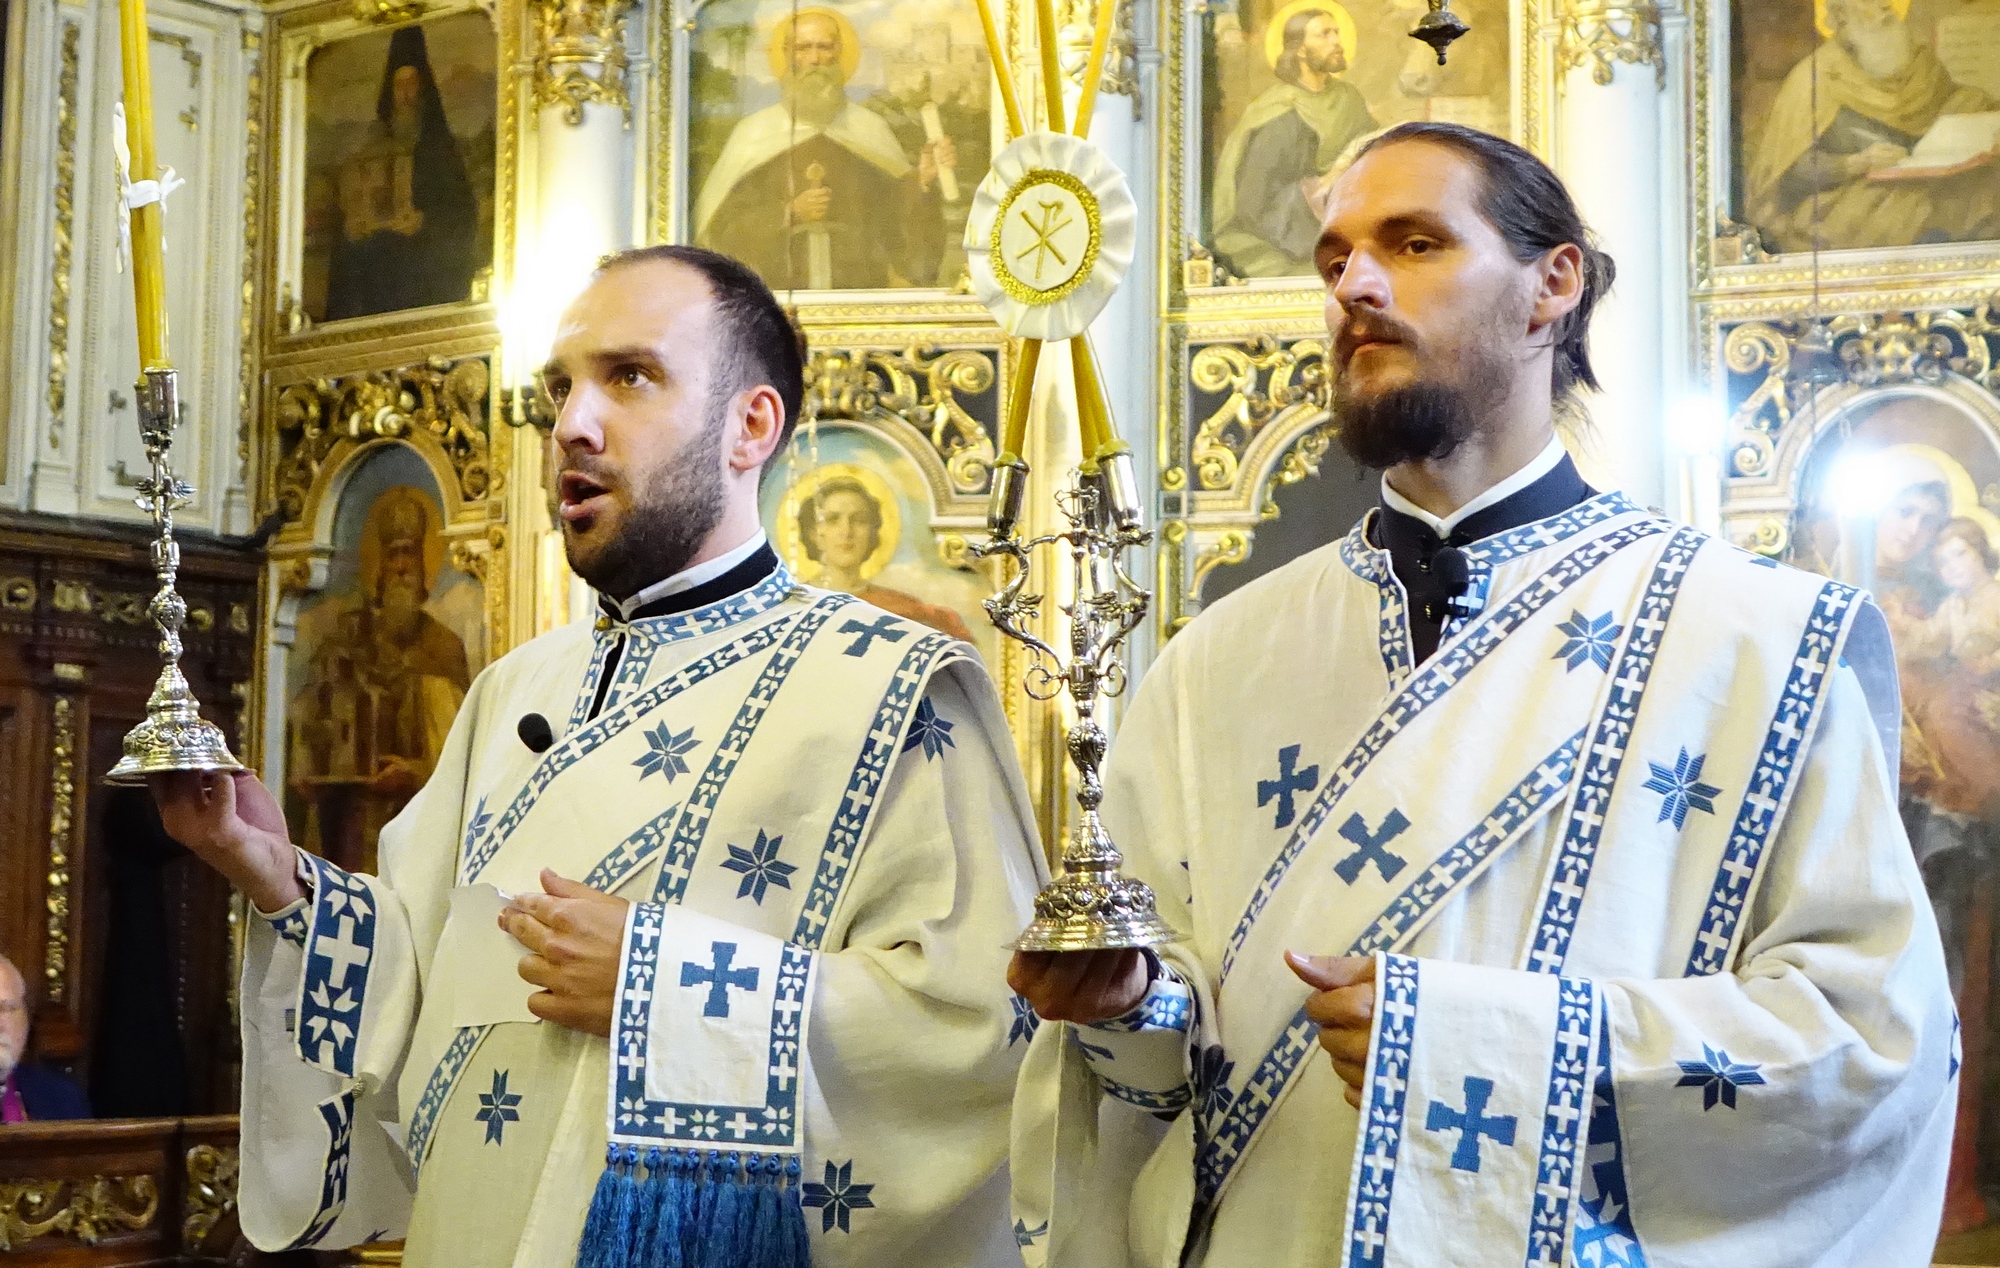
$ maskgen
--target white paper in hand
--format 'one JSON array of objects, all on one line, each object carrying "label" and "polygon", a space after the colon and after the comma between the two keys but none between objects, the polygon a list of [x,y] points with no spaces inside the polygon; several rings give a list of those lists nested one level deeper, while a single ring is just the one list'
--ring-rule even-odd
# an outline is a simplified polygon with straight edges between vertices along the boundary
[{"label": "white paper in hand", "polygon": [[453,889],[446,923],[439,948],[433,994],[443,993],[449,1000],[454,1027],[471,1027],[503,1022],[539,1022],[527,1008],[527,999],[539,989],[519,976],[517,965],[528,950],[498,925],[498,916],[510,899],[492,884],[482,883]]}]

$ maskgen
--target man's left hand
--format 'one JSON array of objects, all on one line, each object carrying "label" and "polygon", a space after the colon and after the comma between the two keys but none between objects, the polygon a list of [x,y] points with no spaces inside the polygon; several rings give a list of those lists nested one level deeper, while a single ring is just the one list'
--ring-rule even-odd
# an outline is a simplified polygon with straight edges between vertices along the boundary
[{"label": "man's left hand", "polygon": [[516,894],[499,916],[499,925],[530,951],[517,966],[522,979],[543,989],[529,997],[528,1007],[537,1017],[587,1033],[609,1038],[614,1018],[628,901],[593,889],[544,868],[540,877],[546,893]]},{"label": "man's left hand", "polygon": [[924,146],[919,155],[918,172],[919,187],[926,192],[934,185],[939,168],[955,170],[957,166],[955,144],[948,135]]},{"label": "man's left hand", "polygon": [[1315,989],[1304,1007],[1309,1020],[1320,1026],[1319,1044],[1328,1052],[1336,1072],[1347,1086],[1343,1090],[1349,1103],[1359,1109],[1375,1009],[1375,959],[1371,957],[1310,957],[1287,951],[1286,962],[1296,976]]}]

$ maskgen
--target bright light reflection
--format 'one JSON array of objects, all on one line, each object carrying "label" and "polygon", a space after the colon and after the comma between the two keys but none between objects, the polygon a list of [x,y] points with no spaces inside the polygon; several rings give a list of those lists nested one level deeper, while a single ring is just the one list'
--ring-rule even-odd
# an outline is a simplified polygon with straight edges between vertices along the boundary
[{"label": "bright light reflection", "polygon": [[1691,456],[1713,456],[1719,452],[1726,434],[1727,419],[1723,409],[1712,397],[1692,394],[1683,397],[1670,408],[1666,422],[1670,442],[1683,454]]},{"label": "bright light reflection", "polygon": [[1843,517],[1864,518],[1876,516],[1898,490],[1892,463],[1887,471],[1880,454],[1863,452],[1847,455],[1838,459],[1829,473],[1827,487],[1832,503]]}]

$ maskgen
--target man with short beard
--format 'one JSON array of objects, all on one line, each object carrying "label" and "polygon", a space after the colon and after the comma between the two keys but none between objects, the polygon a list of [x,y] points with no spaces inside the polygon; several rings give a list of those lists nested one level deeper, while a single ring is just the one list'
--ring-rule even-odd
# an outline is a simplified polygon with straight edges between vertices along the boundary
[{"label": "man with short beard", "polygon": [[[1552,431],[1557,405],[1592,384],[1587,322],[1613,274],[1553,172],[1513,143],[1449,124],[1392,128],[1336,181],[1315,257],[1325,284],[1339,439],[1358,461],[1384,469],[1380,506],[1349,534],[1221,600],[1175,637],[1143,681],[1109,758],[1104,821],[1182,940],[1154,950],[1019,955],[1009,976],[1046,1025],[1026,1061],[1016,1114],[1017,1219],[1046,1231],[1037,1263],[1103,1265],[1874,1265],[1927,1263],[1941,1205],[1959,1049],[1938,934],[1895,807],[1899,705],[1883,616],[1851,587],[1777,565],[1584,485]],[[1090,1187],[1073,1125],[1098,1129],[1093,1093],[1172,1121],[1144,1137],[1106,1106],[1105,1140],[1143,1143],[1143,1166],[1113,1150]],[[1103,1194],[1137,1169],[1128,1219]]]},{"label": "man with short beard", "polygon": [[843,595],[800,586],[782,567],[757,523],[759,478],[790,435],[804,392],[798,335],[765,286],[734,260],[676,245],[612,256],[564,316],[543,378],[559,414],[560,516],[570,566],[601,593],[600,617],[533,639],[476,679],[429,782],[381,837],[381,875],[353,874],[292,848],[271,797],[253,776],[173,775],[154,786],[166,829],[239,885],[257,907],[244,965],[243,1228],[258,1245],[338,1247],[405,1233],[411,1265],[768,1268],[917,1264],[962,1268],[1017,1262],[1005,1208],[1006,1106],[1026,1025],[1003,984],[1004,946],[1025,922],[1042,873],[1028,803],[999,702],[971,647]]},{"label": "man with short beard", "polygon": [[1286,19],[1273,69],[1278,81],[1251,102],[1223,145],[1217,163],[1211,212],[1217,250],[1228,268],[1245,277],[1291,276],[1312,273],[1311,252],[1319,230],[1319,217],[1308,193],[1355,139],[1378,126],[1358,89],[1338,76],[1348,69],[1348,56],[1336,18],[1329,9],[1303,9]]},{"label": "man with short beard", "polygon": [[935,286],[954,280],[939,277],[945,241],[937,171],[956,167],[956,152],[949,136],[924,144],[914,165],[884,118],[847,98],[846,81],[860,49],[851,47],[852,27],[831,8],[800,8],[780,22],[771,40],[783,99],[750,115],[736,124],[695,200],[695,241],[745,261],[775,290]]},{"label": "man with short beard", "polygon": [[1954,175],[1883,181],[1880,174],[1904,160],[1942,116],[1994,111],[2000,104],[1980,90],[1957,84],[1929,45],[1916,37],[1892,0],[1824,0],[1825,22],[1832,36],[1787,75],[1762,130],[1747,176],[1750,219],[1787,251],[1811,250],[1816,232],[1823,250],[1979,240],[2000,235],[2000,171],[1989,160]]}]

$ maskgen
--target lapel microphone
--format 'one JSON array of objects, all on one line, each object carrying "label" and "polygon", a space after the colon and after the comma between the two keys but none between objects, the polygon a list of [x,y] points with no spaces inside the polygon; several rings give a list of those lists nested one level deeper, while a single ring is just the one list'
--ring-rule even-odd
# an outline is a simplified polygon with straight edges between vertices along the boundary
[{"label": "lapel microphone", "polygon": [[541,754],[553,746],[555,739],[550,723],[542,714],[532,712],[523,716],[517,725],[517,734],[525,746],[533,753]]},{"label": "lapel microphone", "polygon": [[1470,590],[1471,580],[1469,563],[1463,552],[1456,547],[1446,546],[1437,551],[1430,560],[1430,571],[1440,585],[1446,597],[1446,610],[1452,617],[1465,618],[1475,614],[1475,610],[1457,601]]}]

